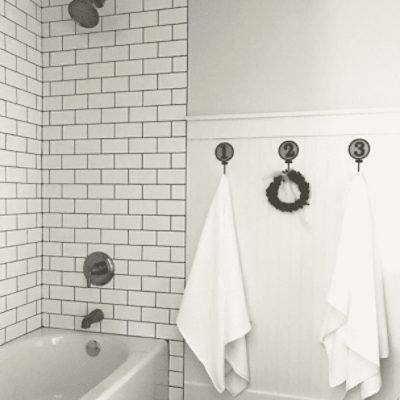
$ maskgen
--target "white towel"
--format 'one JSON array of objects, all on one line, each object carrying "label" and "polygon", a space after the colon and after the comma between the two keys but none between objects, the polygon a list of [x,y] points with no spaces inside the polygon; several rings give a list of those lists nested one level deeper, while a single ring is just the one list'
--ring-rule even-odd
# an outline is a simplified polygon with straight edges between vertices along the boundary
[{"label": "white towel", "polygon": [[226,389],[232,396],[236,396],[248,386],[249,377],[246,342],[245,336],[251,329],[246,303],[244,287],[242,280],[241,267],[233,214],[229,184],[226,176],[223,175],[211,205],[200,239],[182,302],[177,320],[178,329],[196,356],[203,365],[216,389],[220,394]]},{"label": "white towel", "polygon": [[336,263],[328,299],[328,310],[321,334],[321,341],[324,345],[327,352],[329,363],[329,380],[332,387],[345,383],[346,392],[356,387],[362,399],[367,398],[377,393],[381,389],[380,359],[388,357],[389,352],[383,284],[377,249],[374,234],[373,219],[366,182],[362,174],[358,173],[351,186],[347,201],[343,222]]}]

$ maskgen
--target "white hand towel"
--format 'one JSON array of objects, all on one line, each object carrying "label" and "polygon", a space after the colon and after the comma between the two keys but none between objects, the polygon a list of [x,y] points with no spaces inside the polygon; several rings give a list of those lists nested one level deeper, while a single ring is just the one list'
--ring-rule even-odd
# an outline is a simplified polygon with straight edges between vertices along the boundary
[{"label": "white hand towel", "polygon": [[373,219],[366,182],[362,174],[358,173],[351,186],[347,201],[339,244],[336,264],[328,298],[328,310],[321,334],[321,340],[327,352],[329,363],[329,380],[332,387],[345,383],[347,391],[357,387],[361,398],[365,399],[377,393],[381,389],[380,359],[388,357],[389,351],[383,284],[374,232]]},{"label": "white hand towel", "polygon": [[226,389],[232,396],[236,396],[248,386],[249,377],[246,342],[245,336],[251,329],[246,303],[245,294],[242,278],[241,267],[232,206],[229,184],[225,174],[220,182],[206,219],[183,298],[177,321],[178,329],[196,356],[203,365],[216,389],[221,393]]}]

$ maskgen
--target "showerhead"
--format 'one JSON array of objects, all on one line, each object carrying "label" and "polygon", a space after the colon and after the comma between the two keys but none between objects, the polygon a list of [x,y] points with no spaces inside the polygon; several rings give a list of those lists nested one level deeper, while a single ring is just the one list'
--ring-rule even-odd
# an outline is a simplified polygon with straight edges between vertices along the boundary
[{"label": "showerhead", "polygon": [[85,28],[93,28],[98,24],[99,20],[99,15],[96,7],[100,8],[104,6],[105,0],[72,0],[68,7],[69,15],[70,13],[71,18],[81,26]]}]

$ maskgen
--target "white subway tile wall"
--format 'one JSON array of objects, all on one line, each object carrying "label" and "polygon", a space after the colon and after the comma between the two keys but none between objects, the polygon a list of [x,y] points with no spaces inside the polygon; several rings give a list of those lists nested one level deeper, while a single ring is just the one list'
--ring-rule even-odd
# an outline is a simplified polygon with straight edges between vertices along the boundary
[{"label": "white subway tile wall", "polygon": [[41,198],[41,143],[42,105],[41,0],[16,0],[12,1],[0,0],[0,344],[18,337],[41,326],[42,221]]},{"label": "white subway tile wall", "polygon": [[[81,28],[71,21],[67,10],[68,0],[43,0],[42,16],[43,20],[43,175],[43,325],[57,328],[80,329],[82,317],[95,308],[102,308],[106,318],[99,324],[94,324],[92,329],[100,332],[161,338],[170,340],[170,400],[183,399],[183,344],[175,326],[175,320],[181,297],[185,275],[186,133],[187,75],[187,0],[107,0],[98,26],[90,30]],[[112,282],[101,288],[87,288],[82,269],[85,256],[96,250],[107,252],[115,260],[116,274]],[[20,176],[13,171],[14,179],[19,182]],[[17,237],[9,240],[25,240]]]}]

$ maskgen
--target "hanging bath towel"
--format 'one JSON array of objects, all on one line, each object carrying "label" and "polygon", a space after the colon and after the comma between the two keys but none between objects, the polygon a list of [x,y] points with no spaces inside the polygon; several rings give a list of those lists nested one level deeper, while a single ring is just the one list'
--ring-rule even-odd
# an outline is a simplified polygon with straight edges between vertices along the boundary
[{"label": "hanging bath towel", "polygon": [[226,176],[223,175],[209,210],[199,243],[183,298],[177,321],[178,329],[195,355],[203,365],[217,391],[221,393],[227,390],[232,396],[236,396],[247,387],[249,379],[249,372],[247,354],[246,335],[251,329],[246,303],[239,253],[234,221],[229,184]]},{"label": "hanging bath towel", "polygon": [[359,172],[352,184],[348,197],[344,216],[336,263],[328,299],[328,310],[321,334],[321,341],[324,345],[328,356],[329,364],[329,380],[332,387],[345,383],[346,392],[354,388],[359,391],[361,400],[377,394],[381,387],[380,359],[388,357],[389,352],[383,284],[377,247],[375,242],[373,220],[366,182],[364,176]]}]

